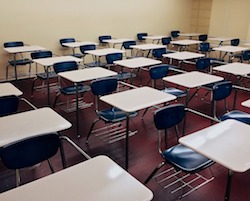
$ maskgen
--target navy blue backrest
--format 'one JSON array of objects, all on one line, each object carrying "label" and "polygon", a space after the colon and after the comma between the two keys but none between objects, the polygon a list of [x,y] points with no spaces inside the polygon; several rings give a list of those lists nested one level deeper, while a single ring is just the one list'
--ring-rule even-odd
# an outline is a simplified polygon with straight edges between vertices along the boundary
[{"label": "navy blue backrest", "polygon": [[16,112],[17,112],[19,103],[19,100],[17,96],[12,95],[10,96],[4,96],[0,97],[0,117],[12,114]]},{"label": "navy blue backrest", "polygon": [[149,35],[146,33],[138,33],[137,35],[137,39],[140,41],[144,40],[146,39],[142,37],[147,36]]},{"label": "navy blue backrest", "polygon": [[205,52],[209,51],[210,47],[210,43],[206,42],[202,43],[200,43],[199,47],[199,51],[204,52]]},{"label": "navy blue backrest", "polygon": [[250,50],[247,50],[243,52],[242,56],[243,60],[250,60]]},{"label": "navy blue backrest", "polygon": [[73,38],[62,38],[64,39],[60,39],[59,41],[61,45],[61,46],[65,47],[67,47],[62,44],[65,43],[75,42],[75,39]]},{"label": "navy blue backrest", "polygon": [[231,45],[234,46],[238,46],[240,42],[240,39],[232,39],[231,41]]},{"label": "navy blue backrest", "polygon": [[17,47],[24,46],[24,43],[21,41],[15,41],[13,42],[5,42],[4,45],[5,48],[10,47]]},{"label": "navy blue backrest", "polygon": [[159,109],[154,112],[154,122],[157,129],[160,130],[167,129],[172,127],[178,124],[184,119],[185,115],[185,108],[183,104],[172,104],[174,105],[169,105]]},{"label": "navy blue backrest", "polygon": [[206,34],[201,34],[203,35],[199,35],[198,39],[199,37],[199,41],[206,41],[208,37],[208,35]]},{"label": "navy blue backrest", "polygon": [[166,48],[160,48],[156,49],[153,49],[152,54],[153,56],[159,59],[162,58],[163,53],[164,54],[166,54]]},{"label": "navy blue backrest", "polygon": [[76,70],[78,69],[78,64],[74,61],[66,61],[64,62],[59,62],[54,64],[53,67],[55,72],[58,73],[67,71]]},{"label": "navy blue backrest", "polygon": [[112,54],[107,54],[106,56],[106,60],[108,64],[113,64],[113,62],[118,60],[122,60],[123,56],[123,54],[121,53],[110,53]]},{"label": "navy blue backrest", "polygon": [[173,30],[175,31],[171,31],[171,36],[174,38],[178,37],[180,32],[179,30]]},{"label": "navy blue backrest", "polygon": [[169,66],[165,64],[163,64],[159,65],[153,66],[149,68],[149,72],[151,79],[155,80],[158,79],[162,79],[163,77],[167,76],[167,75],[169,71]]},{"label": "navy blue backrest", "polygon": [[32,52],[31,54],[31,58],[34,59],[45,58],[52,57],[52,55],[53,55],[51,51],[40,51],[36,52]]},{"label": "navy blue backrest", "polygon": [[201,59],[197,59],[196,62],[196,69],[200,70],[204,70],[209,68],[210,66],[210,59],[208,58],[199,58]]},{"label": "navy blue backrest", "polygon": [[172,37],[163,37],[165,38],[161,38],[163,39],[161,40],[163,45],[169,45],[172,39],[170,38]]},{"label": "navy blue backrest", "polygon": [[136,45],[136,41],[132,41],[134,40],[130,41],[126,41],[122,43],[124,44],[122,46],[126,49],[133,49],[129,46],[134,45]]},{"label": "navy blue backrest", "polygon": [[90,45],[84,45],[80,46],[80,50],[84,55],[85,53],[85,51],[91,50],[95,50],[96,49],[96,45],[92,44],[88,44]]},{"label": "navy blue backrest", "polygon": [[115,91],[117,88],[118,83],[117,78],[111,77],[109,78],[104,78],[93,80],[91,83],[91,89],[94,95],[99,96],[106,95],[111,93]]},{"label": "navy blue backrest", "polygon": [[110,35],[102,35],[104,36],[99,36],[98,38],[100,43],[104,43],[103,40],[108,40],[112,38]]},{"label": "navy blue backrest", "polygon": [[232,82],[230,81],[224,81],[220,82],[214,85],[213,88],[212,99],[216,101],[222,100],[226,98],[231,95],[232,89]]},{"label": "navy blue backrest", "polygon": [[60,141],[59,137],[57,133],[49,133],[51,134],[47,134],[34,137],[27,138],[10,144],[5,146],[0,149],[0,156],[2,161],[8,169],[18,169],[26,167],[32,166],[49,158],[56,154],[60,145]]}]

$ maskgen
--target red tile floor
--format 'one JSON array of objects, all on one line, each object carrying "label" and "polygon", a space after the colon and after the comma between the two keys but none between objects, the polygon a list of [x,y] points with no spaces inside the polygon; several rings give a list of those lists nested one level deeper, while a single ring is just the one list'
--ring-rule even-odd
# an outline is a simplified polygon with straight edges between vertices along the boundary
[{"label": "red tile floor", "polygon": [[[138,130],[137,134],[129,139],[130,143],[129,160],[130,166],[128,171],[139,180],[143,182],[151,172],[162,160],[157,151],[157,131],[154,126],[153,119],[153,109],[150,109],[142,121],[141,116],[144,111],[139,111],[139,116],[131,120],[131,129]],[[80,111],[80,129],[81,137],[77,138],[76,134],[75,119],[75,112],[68,113],[64,112],[61,108],[57,107],[54,109],[58,112],[72,123],[73,127],[66,131],[61,133],[67,135],[71,138],[79,145],[92,157],[102,154],[107,155],[119,164],[124,167],[125,144],[124,140],[111,144],[104,142],[94,135],[89,138],[89,145],[85,144],[85,138],[92,122],[96,117],[93,106]],[[197,190],[182,199],[184,201],[219,201],[223,200],[226,186],[227,169],[217,164],[210,167],[215,177],[214,180]],[[235,173],[233,177],[231,195],[231,201],[245,201],[250,200],[250,171],[243,173]],[[30,97],[32,79],[24,79],[26,80],[15,81],[12,83],[23,91],[26,98],[38,107],[46,106],[47,100],[46,93],[36,91],[33,98]],[[47,163],[43,162],[40,167],[30,170],[21,170],[22,184],[44,176],[50,174]],[[178,193],[173,195],[167,190],[163,188],[152,179],[147,186],[154,192],[154,201],[173,200],[178,200]],[[209,120],[189,114],[187,114],[186,135],[200,129],[212,125]],[[8,170],[0,163],[0,190],[3,191],[13,188],[15,185],[15,175],[14,171]],[[200,98],[207,92],[202,89],[190,102],[189,107],[196,109],[210,115],[210,107],[209,94],[204,101]],[[65,153],[68,167],[85,159],[81,156],[73,149],[65,144]],[[237,101],[236,108],[243,111],[250,112],[250,109],[244,108],[239,104],[244,100],[249,99],[249,93],[239,91]],[[170,130],[168,137],[168,146],[176,144],[177,140],[174,130]],[[59,155],[52,159],[55,169],[59,171],[62,167]],[[149,78],[147,72],[142,71],[143,85],[149,84]],[[84,97],[86,102],[92,102],[94,99],[90,91]],[[20,106],[20,111],[28,109],[22,102]],[[51,92],[51,97],[52,103],[55,97],[55,93]],[[232,105],[233,96],[230,96],[229,105]],[[222,112],[223,107],[219,103],[219,112]],[[104,123],[98,123],[96,127],[102,127]],[[133,83],[138,84],[139,79],[135,79]],[[163,85],[159,82],[159,88]],[[181,103],[185,100],[179,100]]]}]

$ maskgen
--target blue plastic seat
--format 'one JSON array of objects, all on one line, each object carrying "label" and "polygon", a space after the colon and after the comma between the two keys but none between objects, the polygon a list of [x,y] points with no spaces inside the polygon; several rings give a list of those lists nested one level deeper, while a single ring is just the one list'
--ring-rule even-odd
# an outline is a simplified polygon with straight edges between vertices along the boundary
[{"label": "blue plastic seat", "polygon": [[207,34],[203,34],[198,36],[199,41],[205,42],[207,40],[208,36]]},{"label": "blue plastic seat", "polygon": [[165,49],[167,48],[159,48],[157,49],[153,49],[152,51],[152,55],[155,59],[162,60],[163,58],[162,54],[163,55],[164,54],[170,53],[172,52],[169,52]]},{"label": "blue plastic seat", "polygon": [[14,95],[9,95],[11,96],[4,96],[0,97],[0,117],[12,114],[17,112],[19,103],[19,101],[18,97]]},{"label": "blue plastic seat", "polygon": [[[165,165],[168,164],[172,166],[177,170],[180,170],[187,173],[193,174],[201,171],[215,163],[213,161],[198,153],[193,150],[186,147],[184,145],[178,144],[166,149],[162,149],[161,131],[165,131],[165,147],[166,145],[167,137],[166,135],[168,128],[175,127],[183,121],[185,117],[185,108],[183,104],[174,104],[161,108],[154,112],[154,122],[155,126],[159,133],[158,138],[158,151],[161,157],[165,160],[157,166],[148,177],[145,181],[144,184],[148,183],[158,171],[161,168]],[[178,130],[176,128],[176,133]]]},{"label": "blue plastic seat", "polygon": [[177,39],[179,36],[180,31],[178,30],[174,30],[170,32],[172,33],[171,34],[172,40]]},{"label": "blue plastic seat", "polygon": [[[22,66],[29,65],[29,75],[30,77],[31,69],[32,60],[31,60],[28,58],[23,58],[23,55],[20,53],[16,55],[16,59],[14,61],[14,57],[11,56],[8,61],[8,63],[6,67],[6,80],[8,80],[8,72],[9,66],[11,66],[15,68],[14,70],[15,72],[15,79],[17,79],[17,71],[16,67],[18,66]],[[5,48],[14,47],[19,47],[24,46],[24,43],[21,41],[15,41],[13,42],[5,42],[4,45]]]},{"label": "blue plastic seat", "polygon": [[123,48],[126,50],[124,51],[129,50],[130,52],[130,56],[127,56],[126,54],[126,58],[133,58],[134,56],[133,48],[132,48],[129,46],[136,45],[136,41],[132,40],[131,41],[127,41],[123,42],[122,47]]},{"label": "blue plastic seat", "polygon": [[84,60],[87,54],[86,51],[93,50],[97,49],[96,48],[96,45],[92,44],[88,44],[90,45],[84,45],[80,46],[80,50],[83,55],[83,61],[84,65],[88,66],[89,67],[93,67],[97,65],[95,61],[94,63],[94,55],[93,58],[93,62],[91,63],[85,63]]},{"label": "blue plastic seat", "polygon": [[143,33],[139,33],[137,34],[137,38],[138,42],[145,42],[146,38],[145,40],[144,36],[148,36],[148,33],[144,32]]},{"label": "blue plastic seat", "polygon": [[[110,68],[114,66],[114,61],[122,60],[123,56],[123,54],[121,53],[111,53],[106,55],[107,67]],[[132,79],[136,77],[136,74],[132,72],[128,72],[124,71],[123,70],[122,66],[117,76],[116,77],[119,81],[124,80],[128,80],[129,78],[132,82]]]},{"label": "blue plastic seat", "polygon": [[[37,73],[37,63],[36,65],[36,76],[33,81],[32,84],[31,93],[31,97],[33,97],[33,93],[34,89],[35,81],[38,79],[42,80],[43,84],[41,85],[44,85],[44,82],[47,81],[47,75],[46,70],[44,67],[44,72],[40,73]],[[38,52],[33,52],[31,53],[31,57],[32,59],[49,58],[53,56],[52,52],[50,51],[40,51]],[[57,76],[57,74],[53,71],[49,71],[48,74],[48,79],[56,78]]]},{"label": "blue plastic seat", "polygon": [[[69,47],[66,46],[62,44],[64,43],[69,43],[76,42],[75,38],[63,38],[59,40],[60,44],[64,49]],[[74,49],[73,51],[73,54],[69,54],[71,55],[78,58],[82,58],[82,54],[78,53],[74,53]]]},{"label": "blue plastic seat", "polygon": [[[212,110],[213,108],[213,114],[214,118],[216,118],[222,121],[226,120],[227,119],[234,119],[240,121],[244,123],[250,124],[250,114],[237,110],[228,111],[228,105],[226,101],[226,98],[230,96],[233,89],[233,86],[231,81],[223,81],[218,83],[213,86],[212,97],[212,101],[213,105]],[[220,101],[223,100],[224,100],[225,107],[226,113],[222,115],[219,117],[217,117],[216,102]]]},{"label": "blue plastic seat", "polygon": [[238,46],[240,43],[240,39],[236,38],[234,40],[233,38],[230,42],[231,46]]},{"label": "blue plastic seat", "polygon": [[[91,82],[91,88],[92,92],[95,96],[96,102],[95,100],[96,106],[96,113],[98,117],[98,118],[94,120],[89,131],[86,139],[86,143],[88,143],[88,140],[96,123],[101,120],[102,120],[106,123],[113,123],[120,122],[124,120],[126,120],[126,112],[123,111],[117,108],[113,107],[101,110],[99,110],[99,99],[101,96],[110,94],[116,91],[117,90],[118,82],[117,78],[113,77],[109,77],[107,78],[103,78],[95,80]],[[129,118],[137,116],[138,112],[133,112],[129,114]]]},{"label": "blue plastic seat", "polygon": [[109,43],[103,41],[106,40],[112,39],[112,36],[110,35],[103,35],[98,37],[99,43],[101,46],[104,46],[108,44]]},{"label": "blue plastic seat", "polygon": [[161,40],[162,44],[166,46],[167,48],[168,50],[169,48],[170,43],[171,45],[172,38],[170,37],[163,37]]},{"label": "blue plastic seat", "polygon": [[[67,86],[69,85],[64,86],[59,86],[60,91],[57,94],[54,102],[54,106],[52,107],[55,107],[59,96],[61,95],[59,94],[63,94],[67,96],[70,95],[75,95],[76,93],[76,89],[78,89],[78,93],[79,95],[83,95],[86,92],[91,90],[89,86],[81,84],[77,85],[78,88],[74,85]],[[78,64],[74,61],[68,61],[64,62],[59,62],[54,64],[53,66],[54,70],[56,73],[57,74],[61,72],[71,71],[73,70],[77,70],[78,68]],[[60,81],[59,80],[59,85],[60,85]]]}]

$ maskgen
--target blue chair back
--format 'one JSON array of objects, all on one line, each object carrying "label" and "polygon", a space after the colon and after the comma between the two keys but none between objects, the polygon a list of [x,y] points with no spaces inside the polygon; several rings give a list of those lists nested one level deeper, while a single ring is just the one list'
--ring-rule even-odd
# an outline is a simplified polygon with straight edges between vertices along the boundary
[{"label": "blue chair back", "polygon": [[5,42],[4,45],[5,48],[10,47],[17,47],[24,46],[24,43],[21,41],[15,41],[13,42]]},{"label": "blue chair back", "polygon": [[208,52],[210,49],[210,43],[206,42],[202,43],[200,43],[199,47],[199,51],[202,52]]},{"label": "blue chair back", "polygon": [[207,34],[202,34],[201,36],[200,34],[198,38],[200,39],[198,40],[203,42],[207,40],[208,36]]},{"label": "blue chair back", "polygon": [[250,50],[247,50],[243,52],[242,57],[243,60],[250,60]]},{"label": "blue chair back", "polygon": [[197,59],[196,62],[196,69],[199,70],[205,70],[210,68],[211,62],[210,64],[210,59],[208,58],[199,58],[201,59]]},{"label": "blue chair back", "polygon": [[53,66],[54,70],[58,75],[58,73],[67,71],[76,70],[78,69],[78,64],[74,61],[67,61],[63,62],[61,62],[55,63]]},{"label": "blue chair back", "polygon": [[171,31],[171,34],[172,38],[177,38],[179,35],[180,31],[178,30],[173,30],[175,31]]},{"label": "blue chair back", "polygon": [[16,112],[17,112],[19,103],[19,100],[17,96],[12,95],[10,96],[4,96],[0,97],[0,117],[1,117],[12,114]]},{"label": "blue chair back", "polygon": [[118,83],[118,82],[117,78],[111,77],[109,78],[104,78],[93,80],[91,83],[91,89],[93,94],[97,96],[100,96],[109,94],[113,92],[117,89]]},{"label": "blue chair back", "polygon": [[125,49],[133,49],[129,46],[134,45],[136,45],[136,41],[127,41],[123,42],[122,48],[123,46],[124,48]]},{"label": "blue chair back", "polygon": [[166,48],[161,48],[157,49],[153,49],[152,53],[153,57],[158,58],[156,59],[161,59],[163,54],[164,54],[168,53],[166,52]]},{"label": "blue chair back", "polygon": [[137,35],[137,39],[140,41],[144,41],[146,39],[142,37],[147,36],[148,36],[148,33],[138,33]]},{"label": "blue chair back", "polygon": [[231,45],[234,46],[238,46],[240,42],[240,39],[232,39],[231,41]]},{"label": "blue chair back", "polygon": [[110,53],[112,54],[107,54],[106,57],[107,64],[113,64],[113,62],[118,60],[122,60],[123,56],[123,54],[121,53]]},{"label": "blue chair back", "polygon": [[153,66],[149,68],[149,72],[151,79],[155,80],[160,79],[161,79],[166,76],[167,76],[167,75],[169,71],[169,66],[165,64],[163,64],[159,65]]},{"label": "blue chair back", "polygon": [[158,130],[162,130],[170,128],[178,124],[184,119],[185,115],[185,108],[183,104],[172,104],[174,105],[169,105],[159,109],[154,112],[154,121],[155,125]]},{"label": "blue chair back", "polygon": [[57,133],[49,133],[51,134],[46,134],[28,138],[10,144],[5,146],[0,149],[0,156],[2,161],[7,168],[12,169],[18,169],[32,166],[41,162],[47,159],[48,159],[57,153],[58,149],[60,146],[60,141],[59,137]]},{"label": "blue chair back", "polygon": [[212,99],[215,101],[223,100],[224,99],[231,95],[232,89],[232,82],[230,81],[223,81],[221,82],[216,83],[213,87]]},{"label": "blue chair back", "polygon": [[172,40],[171,37],[163,37],[165,38],[161,38],[163,39],[161,40],[163,45],[169,45]]},{"label": "blue chair back", "polygon": [[45,58],[52,57],[52,55],[53,55],[51,51],[40,51],[36,52],[32,52],[31,54],[31,58],[34,59]]},{"label": "blue chair back", "polygon": [[96,45],[92,44],[88,44],[90,45],[84,45],[80,46],[80,49],[81,53],[86,54],[85,51],[91,50],[95,50],[96,49]]},{"label": "blue chair back", "polygon": [[102,35],[104,36],[99,36],[98,38],[100,43],[106,43],[102,41],[104,40],[107,40],[113,38],[109,35]]},{"label": "blue chair back", "polygon": [[62,38],[64,39],[60,39],[60,43],[62,47],[67,47],[62,44],[65,43],[75,42],[75,39],[73,38]]}]

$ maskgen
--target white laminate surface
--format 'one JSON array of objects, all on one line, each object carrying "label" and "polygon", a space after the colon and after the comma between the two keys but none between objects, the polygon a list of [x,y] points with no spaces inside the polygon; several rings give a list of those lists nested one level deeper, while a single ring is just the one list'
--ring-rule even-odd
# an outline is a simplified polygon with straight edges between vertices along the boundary
[{"label": "white laminate surface", "polygon": [[201,33],[180,33],[177,35],[187,37],[192,37],[202,35]]},{"label": "white laminate surface", "polygon": [[231,63],[216,67],[213,68],[213,70],[214,70],[227,73],[237,75],[243,76],[249,74],[250,72],[250,64],[241,63],[237,62],[233,62],[235,63]]},{"label": "white laminate surface", "polygon": [[102,41],[105,42],[112,44],[122,44],[122,43],[127,41],[131,41],[134,39],[107,39]]},{"label": "white laminate surface", "polygon": [[232,53],[244,51],[250,49],[246,47],[233,46],[229,45],[227,46],[222,46],[213,48],[213,50],[218,51],[224,52],[228,52]]},{"label": "white laminate surface", "polygon": [[249,100],[244,101],[240,104],[243,106],[250,108],[250,98]]},{"label": "white laminate surface", "polygon": [[0,126],[1,130],[0,141],[0,147],[12,142],[25,138],[45,133],[61,131],[71,127],[71,123],[69,122],[53,110],[47,107],[37,109],[6,116],[0,118]]},{"label": "white laminate surface", "polygon": [[174,59],[179,60],[184,60],[193,59],[200,58],[206,56],[203,54],[197,53],[185,51],[181,52],[178,52],[166,54],[163,54],[163,57]]},{"label": "white laminate surface", "polygon": [[184,145],[211,159],[216,162],[229,169],[236,172],[243,172],[247,171],[250,167],[250,148],[249,144],[250,138],[250,125],[234,120],[230,119],[198,131],[192,134],[186,136],[179,139],[179,142]]},{"label": "white laminate surface", "polygon": [[15,47],[8,47],[3,49],[9,53],[17,53],[28,52],[39,51],[47,49],[45,48],[40,46],[32,45],[29,46],[27,45],[23,46]]},{"label": "white laminate surface", "polygon": [[144,39],[157,40],[161,40],[163,38],[168,37],[170,36],[165,36],[167,35],[163,36],[143,36]]},{"label": "white laminate surface", "polygon": [[83,60],[81,59],[76,57],[70,56],[60,56],[56,57],[52,57],[46,58],[35,59],[32,61],[43,66],[51,66],[55,63],[59,62],[72,61],[80,62]]},{"label": "white laminate surface", "polygon": [[99,99],[126,112],[132,112],[147,108],[149,107],[176,99],[176,96],[162,92],[162,91],[149,87],[144,86],[146,87],[142,87],[125,91],[120,92],[108,95],[103,96]]},{"label": "white laminate surface", "polygon": [[208,40],[216,41],[221,42],[230,41],[235,38],[220,37],[209,37]]},{"label": "white laminate surface", "polygon": [[161,48],[166,48],[166,46],[164,45],[150,44],[142,44],[140,45],[131,45],[130,47],[135,49],[144,50],[149,50]]},{"label": "white laminate surface", "polygon": [[23,94],[23,92],[21,91],[11,83],[0,83],[0,97],[4,96],[8,96],[12,95],[19,96]]},{"label": "white laminate surface", "polygon": [[47,200],[60,201],[85,201],[150,201],[153,197],[153,193],[145,186],[109,158],[105,156],[98,156],[68,168],[45,177],[6,192],[0,194],[0,201],[12,201],[16,200],[23,201],[43,201]]},{"label": "white laminate surface", "polygon": [[178,40],[174,41],[171,41],[171,44],[184,46],[193,45],[201,43],[201,41],[195,40]]},{"label": "white laminate surface", "polygon": [[165,77],[164,76],[163,80],[169,82],[186,87],[187,88],[193,88],[221,81],[225,78],[218,76],[205,73],[196,71],[192,71],[187,73],[174,75]]},{"label": "white laminate surface", "polygon": [[108,54],[117,53],[123,53],[126,51],[122,50],[121,50],[113,48],[106,48],[102,49],[90,50],[86,51],[87,54],[89,54],[97,56],[104,56]]},{"label": "white laminate surface", "polygon": [[78,42],[63,43],[61,43],[65,46],[73,48],[79,47],[85,45],[98,45],[98,43],[89,41],[82,42],[78,41]]},{"label": "white laminate surface", "polygon": [[96,67],[92,68],[88,68],[77,70],[65,72],[59,73],[58,75],[75,83],[77,83],[87,81],[104,77],[113,76],[117,75],[117,72],[100,67]]},{"label": "white laminate surface", "polygon": [[135,58],[128,59],[116,61],[114,63],[121,66],[129,68],[137,68],[149,66],[154,65],[155,65],[163,63],[159,60],[157,60],[149,58],[142,57],[139,57]]}]

